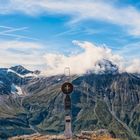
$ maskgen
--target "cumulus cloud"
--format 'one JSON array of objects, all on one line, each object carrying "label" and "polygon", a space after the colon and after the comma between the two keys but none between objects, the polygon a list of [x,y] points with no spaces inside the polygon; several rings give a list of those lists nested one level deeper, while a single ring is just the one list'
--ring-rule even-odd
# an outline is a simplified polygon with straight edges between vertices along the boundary
[{"label": "cumulus cloud", "polygon": [[129,43],[123,46],[123,48],[122,46],[120,50],[119,48],[116,52],[117,53],[122,56],[124,56],[127,60],[127,58],[133,60],[131,59],[140,58],[140,42],[135,42],[133,43],[129,42]]},{"label": "cumulus cloud", "polygon": [[48,54],[44,55],[45,60],[46,59],[47,70],[46,68],[46,74],[48,75],[63,74],[64,72],[65,67],[70,67],[72,75],[73,74],[83,74],[90,70],[94,72],[98,72],[100,70],[97,64],[100,61],[104,59],[112,61],[113,63],[118,65],[121,66],[122,57],[118,55],[112,53],[111,49],[107,48],[103,46],[98,46],[89,42],[84,41],[86,42],[73,41],[74,44],[77,45],[83,49],[83,52],[80,53],[75,55],[66,56],[62,54]]},{"label": "cumulus cloud", "polygon": [[43,74],[46,74],[47,76],[60,74],[64,74],[64,69],[69,66],[71,70],[71,74],[83,74],[87,72],[87,71],[91,71],[97,73],[99,72],[103,69],[97,65],[97,64],[103,60],[108,60],[119,67],[119,71],[122,72],[136,73],[140,73],[140,61],[139,59],[135,59],[130,62],[125,61],[125,59],[121,56],[113,53],[111,49],[104,45],[98,45],[85,41],[73,41],[73,44],[81,48],[81,51],[76,53],[72,53],[68,56],[63,54],[57,53],[51,53],[45,52],[45,53],[40,50],[44,50],[44,46],[41,44],[31,42],[23,41],[0,41],[0,67],[9,67],[13,65],[22,65],[30,69],[38,69],[43,71]]},{"label": "cumulus cloud", "polygon": [[131,6],[123,7],[119,7],[115,6],[115,4],[105,2],[105,0],[86,0],[88,1],[82,0],[55,0],[25,0],[27,1],[19,0],[6,0],[8,1],[0,5],[0,13],[3,14],[7,14],[15,12],[22,12],[29,15],[34,16],[47,13],[70,15],[74,20],[72,21],[78,21],[88,19],[98,20],[107,22],[122,26],[123,27],[127,30],[129,34],[136,35],[140,35],[140,13],[135,7]]},{"label": "cumulus cloud", "polygon": [[140,73],[140,59],[135,59],[133,60],[132,61],[126,68],[126,71],[130,73]]}]

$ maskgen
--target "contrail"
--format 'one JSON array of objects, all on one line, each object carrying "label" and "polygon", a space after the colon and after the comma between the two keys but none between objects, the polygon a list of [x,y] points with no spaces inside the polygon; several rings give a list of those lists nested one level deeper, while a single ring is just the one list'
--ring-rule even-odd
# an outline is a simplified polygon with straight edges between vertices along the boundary
[{"label": "contrail", "polygon": [[32,38],[27,36],[14,34],[6,34],[8,33],[1,34],[0,32],[0,35],[5,36],[13,37],[25,39],[34,40],[36,41],[40,39]]},{"label": "contrail", "polygon": [[12,27],[0,25],[0,29],[1,28],[7,29],[5,31],[1,31],[0,34],[0,36],[5,36],[14,37],[19,39],[23,39],[36,40],[36,41],[40,39],[38,39],[34,38],[23,35],[14,34],[13,32],[19,31],[23,31],[29,28],[27,27],[14,28]]},{"label": "contrail", "polygon": [[9,29],[13,29],[13,27],[6,26],[0,25],[0,28]]},{"label": "contrail", "polygon": [[7,30],[0,32],[0,34],[10,33],[13,32],[18,31],[22,31],[28,29],[28,27],[22,27],[20,28],[11,28]]}]

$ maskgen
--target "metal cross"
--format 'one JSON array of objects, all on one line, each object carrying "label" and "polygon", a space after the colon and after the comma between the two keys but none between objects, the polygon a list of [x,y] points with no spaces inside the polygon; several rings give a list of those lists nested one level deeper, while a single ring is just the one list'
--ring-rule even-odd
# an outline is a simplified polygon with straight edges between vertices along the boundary
[{"label": "metal cross", "polygon": [[69,91],[70,87],[69,85],[66,85],[65,90],[66,88],[67,92]]}]

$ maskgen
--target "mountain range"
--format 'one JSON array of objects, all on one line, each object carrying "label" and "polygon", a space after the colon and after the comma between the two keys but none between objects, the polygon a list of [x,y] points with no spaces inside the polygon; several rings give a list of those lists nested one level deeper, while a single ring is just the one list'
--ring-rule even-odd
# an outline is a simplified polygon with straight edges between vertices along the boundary
[{"label": "mountain range", "polygon": [[[111,62],[107,60],[103,60],[97,64],[100,68],[100,72],[96,73],[92,71],[89,71],[85,74],[81,75],[72,75],[70,80],[74,86],[74,90],[71,95],[72,105],[72,127],[75,134],[83,130],[90,130],[106,129],[116,137],[125,140],[140,140],[140,78],[139,74],[133,73],[121,73],[118,71],[118,67]],[[1,68],[0,71],[0,139],[5,140],[13,136],[20,135],[37,133],[46,134],[59,134],[63,133],[64,129],[64,97],[65,97],[61,91],[61,86],[67,79],[65,75],[61,75],[47,76],[42,75],[40,71],[31,71],[19,65],[9,68]]]}]

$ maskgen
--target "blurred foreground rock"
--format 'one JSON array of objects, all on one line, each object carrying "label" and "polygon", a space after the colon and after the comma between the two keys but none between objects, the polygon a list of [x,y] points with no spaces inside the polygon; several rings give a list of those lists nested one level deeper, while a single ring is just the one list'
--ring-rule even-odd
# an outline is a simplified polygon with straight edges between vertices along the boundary
[{"label": "blurred foreground rock", "polygon": [[[74,136],[73,140],[118,140],[120,139],[113,138],[110,133],[109,134],[107,130],[100,129],[102,130],[94,131],[81,131],[81,133]],[[38,134],[35,134],[31,135],[27,135],[14,137],[9,139],[10,140],[66,140],[64,136],[65,135],[44,135]]]},{"label": "blurred foreground rock", "polygon": [[65,140],[65,137],[62,135],[44,135],[38,134],[35,134],[31,135],[27,135],[14,137],[9,139],[10,140]]},{"label": "blurred foreground rock", "polygon": [[118,139],[113,138],[116,137],[111,135],[113,134],[111,134],[105,129],[99,129],[101,130],[93,131],[81,131],[81,134],[76,135],[76,140],[120,140]]}]

